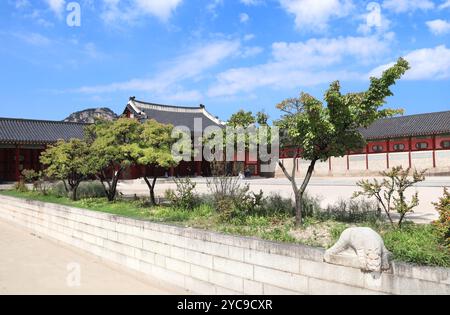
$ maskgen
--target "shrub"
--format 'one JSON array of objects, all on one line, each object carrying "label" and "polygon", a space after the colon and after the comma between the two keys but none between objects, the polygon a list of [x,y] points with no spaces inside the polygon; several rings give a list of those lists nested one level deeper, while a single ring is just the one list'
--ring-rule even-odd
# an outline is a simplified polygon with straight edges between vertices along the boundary
[{"label": "shrub", "polygon": [[315,213],[314,217],[321,220],[334,220],[339,222],[350,223],[358,223],[369,222],[374,223],[379,222],[382,218],[381,212],[379,211],[377,203],[373,201],[361,200],[346,200],[341,199],[337,203],[328,206],[325,210]]},{"label": "shrub", "polygon": [[48,178],[46,178],[42,172],[38,172],[34,170],[23,170],[21,174],[22,175],[22,179],[25,183],[34,185],[33,186],[33,191],[36,191],[43,195],[47,195],[51,185],[50,184]]},{"label": "shrub", "polygon": [[433,223],[437,229],[442,239],[446,246],[450,249],[450,194],[447,188],[444,191],[444,195],[437,204],[435,202],[436,209],[439,213],[440,217],[437,221]]},{"label": "shrub", "polygon": [[32,184],[33,184],[41,178],[41,173],[34,170],[23,170],[21,174],[22,174],[22,177],[25,183]]},{"label": "shrub", "polygon": [[[227,221],[240,214],[244,211],[247,212],[250,204],[249,189],[250,191],[249,185],[241,185],[238,177],[234,177],[218,176],[220,177],[215,177],[207,181],[207,186],[213,198],[213,204],[220,216],[222,220]],[[243,204],[246,199],[247,205]]]},{"label": "shrub", "polygon": [[15,190],[19,192],[24,193],[29,191],[28,187],[26,185],[25,181],[22,179],[19,180],[19,181],[15,183],[14,187],[14,191]]},{"label": "shrub", "polygon": [[[85,182],[81,183],[77,191],[78,199],[88,199],[105,198],[106,194],[103,185],[98,181],[93,181],[91,182]],[[58,197],[68,197],[68,193],[64,183],[63,182],[59,182],[53,186],[51,190],[52,194]]]},{"label": "shrub", "polygon": [[376,198],[379,204],[383,209],[389,220],[394,227],[395,224],[391,215],[391,211],[396,211],[400,216],[398,223],[398,227],[402,228],[402,224],[407,214],[413,212],[413,209],[419,205],[418,193],[415,193],[410,201],[407,200],[406,195],[406,190],[412,187],[417,183],[424,181],[426,170],[420,172],[415,170],[411,176],[411,169],[404,170],[402,166],[396,167],[389,171],[380,173],[384,178],[382,182],[379,182],[376,178],[372,181],[366,180],[362,180],[356,184],[363,190],[353,194],[355,199],[361,196],[372,197]]},{"label": "shrub", "polygon": [[102,183],[98,181],[93,181],[89,182],[85,182],[81,183],[78,189],[77,194],[80,199],[97,198],[106,198],[106,193],[104,187]]},{"label": "shrub", "polygon": [[166,199],[168,199],[173,206],[180,209],[187,210],[193,210],[199,203],[199,199],[195,193],[196,183],[192,182],[192,180],[188,178],[184,179],[173,179],[177,187],[175,191],[173,190],[167,190],[165,194]]}]

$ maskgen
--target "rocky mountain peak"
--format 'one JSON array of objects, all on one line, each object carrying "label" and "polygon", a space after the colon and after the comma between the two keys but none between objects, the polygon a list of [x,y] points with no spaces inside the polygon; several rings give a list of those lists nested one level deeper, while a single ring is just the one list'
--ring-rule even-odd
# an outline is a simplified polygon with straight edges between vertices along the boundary
[{"label": "rocky mountain peak", "polygon": [[103,119],[111,121],[117,119],[118,117],[111,109],[107,108],[95,108],[93,109],[87,109],[82,111],[76,112],[72,114],[63,121],[66,122],[89,123],[94,123],[96,119]]}]

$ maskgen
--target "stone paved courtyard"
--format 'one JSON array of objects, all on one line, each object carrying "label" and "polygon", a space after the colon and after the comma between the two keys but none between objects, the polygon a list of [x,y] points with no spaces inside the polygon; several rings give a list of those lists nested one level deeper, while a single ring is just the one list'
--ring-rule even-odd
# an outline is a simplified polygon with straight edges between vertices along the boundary
[{"label": "stone paved courtyard", "polygon": [[[134,274],[112,263],[107,262],[85,252],[40,236],[28,230],[0,220],[0,295],[19,294],[54,294],[58,295],[75,294],[105,294],[110,295],[135,294],[139,295],[182,294],[187,292],[170,286],[162,285],[147,278],[141,274]],[[78,286],[74,267],[79,266],[80,281]]]}]

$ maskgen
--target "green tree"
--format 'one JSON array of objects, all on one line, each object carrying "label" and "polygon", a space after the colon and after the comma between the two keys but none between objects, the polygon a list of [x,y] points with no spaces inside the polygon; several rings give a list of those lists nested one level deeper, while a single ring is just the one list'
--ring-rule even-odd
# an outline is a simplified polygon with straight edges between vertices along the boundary
[{"label": "green tree", "polygon": [[[181,160],[172,155],[172,147],[177,141],[177,139],[172,137],[172,133],[174,129],[173,125],[165,125],[153,120],[149,120],[144,124],[140,139],[140,149],[137,153],[137,162],[141,165],[151,165],[166,169],[172,167],[176,167]],[[150,191],[150,200],[153,205],[156,205],[155,188],[158,177],[154,171],[154,175],[150,177],[144,174],[144,179]]]},{"label": "green tree", "polygon": [[[324,98],[327,105],[308,94],[304,93],[298,98],[289,98],[276,106],[285,114],[277,124],[285,133],[290,145],[298,149],[299,154],[293,157],[294,162],[291,174],[280,161],[279,165],[286,176],[292,184],[296,203],[296,225],[301,225],[303,221],[302,199],[312,176],[317,162],[327,160],[332,157],[342,157],[349,151],[360,149],[364,147],[365,141],[358,129],[369,127],[375,120],[403,113],[401,110],[381,109],[385,102],[386,98],[393,95],[390,89],[404,74],[409,68],[408,62],[401,57],[394,66],[384,72],[381,78],[370,78],[371,83],[367,92],[342,94],[339,81],[334,82],[326,92]],[[296,160],[300,157],[311,162],[301,187],[297,185],[295,176],[296,172]]]},{"label": "green tree", "polygon": [[237,127],[241,127],[246,128],[256,123],[256,118],[254,117],[252,112],[247,112],[243,110],[241,110],[236,113],[232,115],[227,124],[228,126]]},{"label": "green tree", "polygon": [[45,173],[48,177],[63,181],[67,193],[72,200],[77,200],[77,191],[80,183],[93,173],[92,168],[89,163],[90,159],[90,149],[86,142],[78,139],[74,139],[67,142],[65,141],[60,141],[56,144],[50,147],[41,154],[40,161],[46,168]]},{"label": "green tree", "polygon": [[97,121],[94,125],[87,127],[87,138],[91,145],[90,163],[95,171],[97,178],[101,181],[104,186],[107,197],[110,202],[116,200],[118,182],[124,171],[128,167],[138,164],[139,154],[141,149],[140,144],[143,131],[143,125],[137,120],[126,118],[121,118],[113,122],[105,121]]}]

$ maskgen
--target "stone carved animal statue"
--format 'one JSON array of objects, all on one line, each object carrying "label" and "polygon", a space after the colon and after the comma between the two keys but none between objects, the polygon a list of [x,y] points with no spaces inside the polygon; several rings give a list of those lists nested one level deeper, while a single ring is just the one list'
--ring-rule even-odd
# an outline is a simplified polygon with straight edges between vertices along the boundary
[{"label": "stone carved animal statue", "polygon": [[373,230],[369,228],[349,228],[343,232],[338,242],[325,253],[324,260],[325,262],[332,263],[332,255],[337,255],[350,248],[354,250],[358,258],[361,270],[368,272],[379,272],[391,269],[390,268],[390,261],[391,253],[386,248],[383,240],[381,236]]}]

